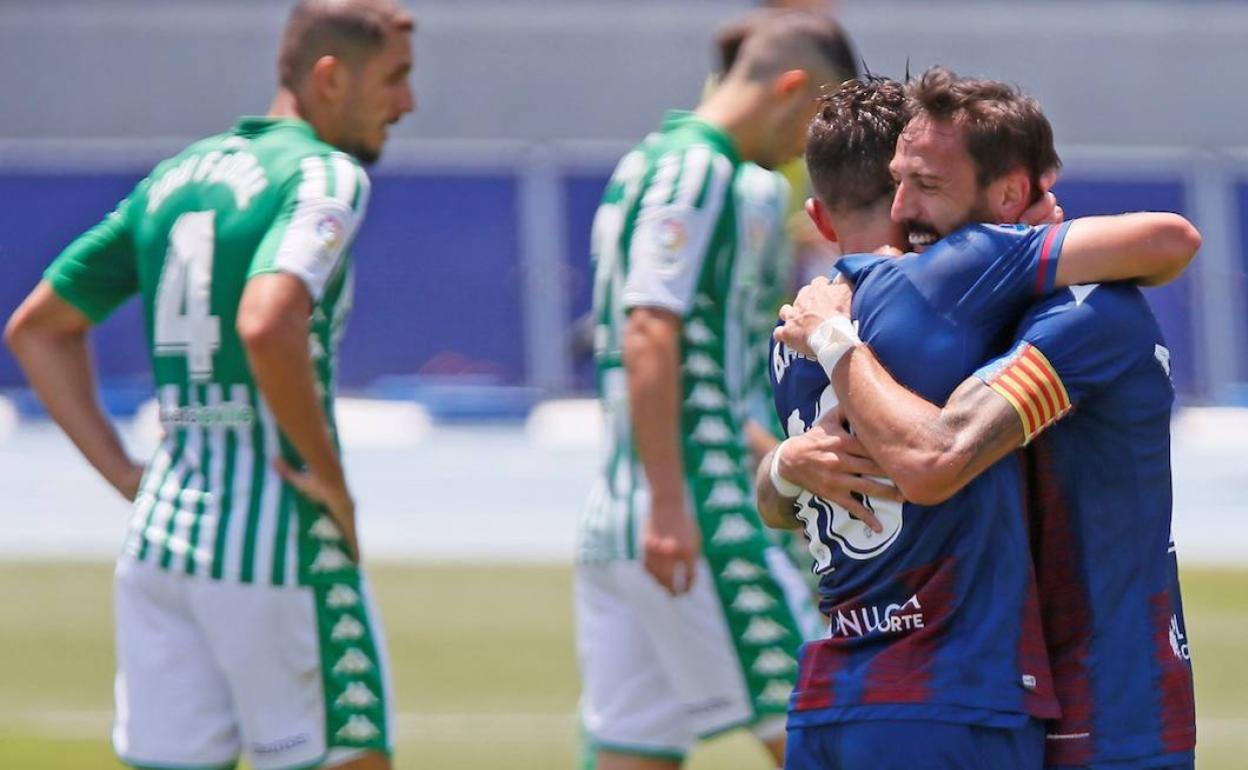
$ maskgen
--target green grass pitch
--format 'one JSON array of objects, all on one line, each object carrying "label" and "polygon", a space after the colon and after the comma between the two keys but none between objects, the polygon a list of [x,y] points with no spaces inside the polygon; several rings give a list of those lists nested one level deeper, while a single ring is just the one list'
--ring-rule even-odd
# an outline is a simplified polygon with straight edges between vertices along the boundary
[{"label": "green grass pitch", "polygon": [[[578,688],[571,629],[570,570],[556,567],[386,566],[371,569],[389,639],[396,693],[396,765],[398,769],[433,768],[544,770],[573,767],[576,738],[574,711]],[[33,770],[88,770],[119,768],[108,744],[112,678],[111,569],[101,564],[0,563],[0,767]],[[1204,770],[1241,768],[1248,751],[1248,571],[1186,570],[1183,579],[1189,634],[1196,668],[1199,729],[1198,767]],[[746,737],[736,733],[699,747],[689,763],[691,770],[763,770],[769,766],[764,754]]]}]

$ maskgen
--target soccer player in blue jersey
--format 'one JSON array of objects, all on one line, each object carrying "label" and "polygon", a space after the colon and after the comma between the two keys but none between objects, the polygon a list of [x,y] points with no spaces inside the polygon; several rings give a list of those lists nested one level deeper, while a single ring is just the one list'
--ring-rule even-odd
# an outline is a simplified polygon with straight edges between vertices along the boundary
[{"label": "soccer player in blue jersey", "polygon": [[[799,488],[820,489],[821,481],[804,470],[856,449],[855,440],[820,421],[815,430],[789,441],[762,491],[791,492],[811,542],[830,624],[829,637],[805,648],[800,683],[791,705],[788,767],[849,767],[868,762],[875,767],[1040,767],[1044,735],[1037,719],[1056,715],[1028,552],[1019,467],[1006,461],[993,466],[963,493],[939,506],[896,505],[865,499],[841,507]],[[1073,236],[1068,226],[1039,228],[979,226],[964,228],[923,255],[899,260],[848,258],[837,265],[857,287],[853,304],[863,337],[909,388],[941,402],[985,354],[1004,345],[1003,336],[1030,301],[1060,283],[1096,277],[1165,276],[1186,258],[1175,244],[1158,237],[1174,224],[1165,214],[1086,220]],[[1035,103],[1001,84],[970,80],[977,122],[922,126],[912,134],[927,176],[940,169],[942,160],[964,161],[960,178],[929,181],[942,192],[955,221],[1011,221],[1035,198],[1040,178],[1058,166],[1047,123]],[[809,160],[818,198],[809,205],[818,227],[850,251],[875,247],[864,238],[899,234],[888,218],[892,197],[885,170],[899,129],[900,95],[896,85],[856,84],[831,97],[812,127]],[[820,365],[777,345],[774,363],[778,407],[796,436],[834,408],[836,398]],[[945,234],[942,224],[916,223],[914,244],[931,243],[928,233]],[[772,499],[761,506],[780,525],[793,521]],[[924,77],[966,84],[939,71]],[[853,336],[845,323],[830,336]]]},{"label": "soccer player in blue jersey", "polygon": [[[1177,769],[1194,767],[1195,725],[1193,683],[1171,526],[1170,415],[1173,402],[1169,352],[1153,314],[1137,287],[1121,284],[1073,286],[1034,305],[1021,322],[1012,347],[967,378],[947,400],[924,398],[899,384],[865,345],[849,349],[832,371],[832,381],[858,437],[910,498],[932,502],[954,497],[983,470],[1027,443],[1027,489],[1031,508],[1031,535],[1046,641],[1062,714],[1048,725],[1044,764],[1053,770],[1112,768],[1116,770]],[[803,303],[807,325],[845,304],[844,289],[829,287],[810,292]],[[1196,250],[1200,236],[1176,222],[1172,236]]]}]

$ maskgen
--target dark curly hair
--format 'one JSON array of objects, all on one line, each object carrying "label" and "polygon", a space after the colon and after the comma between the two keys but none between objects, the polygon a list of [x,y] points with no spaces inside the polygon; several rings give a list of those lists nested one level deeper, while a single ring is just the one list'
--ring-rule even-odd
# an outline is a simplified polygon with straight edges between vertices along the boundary
[{"label": "dark curly hair", "polygon": [[868,74],[847,81],[833,90],[827,88],[819,100],[819,111],[809,127],[806,160],[813,191],[828,209],[855,211],[874,205],[887,196],[891,198],[895,187],[888,169],[898,139],[908,119],[905,88],[899,81]]},{"label": "dark curly hair", "polygon": [[1022,168],[1031,180],[1033,198],[1038,198],[1042,191],[1039,185],[1042,175],[1061,169],[1061,161],[1055,148],[1052,128],[1036,100],[1023,94],[1017,87],[1000,81],[960,77],[944,67],[932,67],[907,85],[908,109],[912,116],[926,115],[937,121],[951,123],[964,129],[967,150],[976,165],[977,181],[981,188],[1010,172]]}]

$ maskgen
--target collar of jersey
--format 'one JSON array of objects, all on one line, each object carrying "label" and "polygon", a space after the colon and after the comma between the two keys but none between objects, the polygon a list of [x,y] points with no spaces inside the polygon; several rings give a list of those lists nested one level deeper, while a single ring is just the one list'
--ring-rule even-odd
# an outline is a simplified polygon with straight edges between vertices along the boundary
[{"label": "collar of jersey", "polygon": [[234,128],[236,133],[253,134],[279,127],[297,129],[312,138],[317,138],[314,130],[310,124],[300,118],[279,118],[263,116],[242,116],[237,122]]},{"label": "collar of jersey", "polygon": [[665,114],[661,129],[665,133],[680,129],[692,131],[700,135],[703,139],[729,158],[735,164],[741,164],[741,159],[731,138],[720,128],[700,118],[694,112],[677,110],[670,110]]}]

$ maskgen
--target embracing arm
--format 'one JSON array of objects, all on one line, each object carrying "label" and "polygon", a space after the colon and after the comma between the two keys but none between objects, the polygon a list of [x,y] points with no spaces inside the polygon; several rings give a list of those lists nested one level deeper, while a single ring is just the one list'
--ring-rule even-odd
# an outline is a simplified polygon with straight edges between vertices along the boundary
[{"label": "embracing arm", "polygon": [[832,374],[837,391],[847,396],[842,404],[858,438],[901,491],[907,500],[928,506],[944,501],[997,461],[1025,443],[1022,423],[1010,403],[975,376],[969,377],[953,392],[944,408],[937,407],[896,382],[865,345],[858,345],[842,359]]},{"label": "embracing arm", "polygon": [[1130,280],[1145,286],[1162,285],[1177,278],[1186,268],[1201,245],[1201,235],[1187,219],[1177,214],[1160,212],[1141,212],[1118,215],[1080,218],[1071,222],[1065,235],[1056,274],[1056,284],[1060,286]]},{"label": "embracing arm", "polygon": [[98,400],[95,376],[87,336],[92,323],[85,315],[56,294],[47,281],[42,281],[10,318],[5,330],[6,343],[21,366],[31,386],[55,422],[61,427],[92,466],[124,497],[133,501],[144,469],[130,458]]}]

